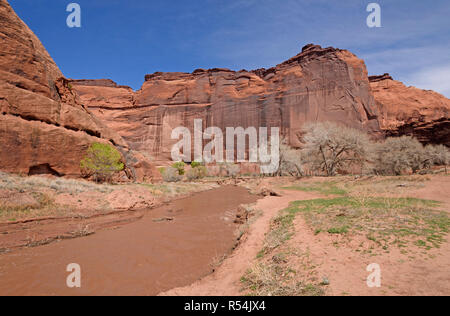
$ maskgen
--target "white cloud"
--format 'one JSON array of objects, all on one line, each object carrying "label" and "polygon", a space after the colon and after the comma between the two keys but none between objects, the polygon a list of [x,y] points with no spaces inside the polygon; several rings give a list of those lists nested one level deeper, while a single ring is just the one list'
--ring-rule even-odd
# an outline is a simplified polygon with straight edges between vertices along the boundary
[{"label": "white cloud", "polygon": [[433,67],[424,69],[418,72],[411,74],[406,81],[410,84],[419,88],[424,89],[433,90],[440,93],[444,95],[448,98],[450,98],[450,64],[445,65]]},{"label": "white cloud", "polygon": [[393,49],[381,50],[377,52],[362,53],[358,56],[365,60],[370,75],[377,75],[385,73],[390,73],[394,79],[404,82],[407,85],[415,86],[419,88],[433,90],[443,94],[448,98],[450,95],[450,57],[448,53],[450,50],[450,45],[437,45],[433,46],[408,47]]}]

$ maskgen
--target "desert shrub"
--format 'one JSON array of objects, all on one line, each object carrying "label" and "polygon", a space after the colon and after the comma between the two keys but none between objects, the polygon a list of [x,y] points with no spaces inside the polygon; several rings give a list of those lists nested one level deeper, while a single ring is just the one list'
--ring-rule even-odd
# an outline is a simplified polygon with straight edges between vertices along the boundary
[{"label": "desert shrub", "polygon": [[124,170],[124,165],[122,161],[122,157],[117,149],[111,145],[107,144],[97,143],[93,143],[89,148],[85,157],[81,160],[80,165],[83,173],[87,176],[93,176],[97,182],[102,181],[111,181],[113,175],[118,172]]},{"label": "desert shrub", "polygon": [[435,165],[438,166],[443,166],[447,167],[450,163],[450,150],[444,145],[427,145],[425,148],[425,152],[427,156],[428,160],[427,159],[427,164],[431,166]]},{"label": "desert shrub", "polygon": [[191,181],[201,179],[206,177],[207,175],[207,168],[201,165],[194,168],[189,169],[186,173],[186,176],[189,181]]},{"label": "desert shrub", "polygon": [[392,137],[387,139],[383,142],[374,145],[372,151],[372,159],[375,173],[385,175],[400,175],[406,171],[411,171],[415,173],[424,168],[430,165],[430,158],[422,144],[415,138],[408,136],[403,136],[401,137]]},{"label": "desert shrub", "polygon": [[238,176],[240,172],[240,166],[237,164],[227,164],[226,167],[226,172],[228,177],[230,177],[234,178]]},{"label": "desert shrub", "polygon": [[172,167],[178,170],[179,175],[181,175],[181,176],[185,174],[185,168],[186,164],[183,162],[177,162],[173,164]]},{"label": "desert shrub", "polygon": [[328,176],[335,176],[338,170],[347,170],[355,166],[362,166],[368,158],[369,152],[369,146],[370,142],[367,134],[363,132],[350,128],[332,123],[327,122],[325,123],[318,123],[307,125],[305,129],[305,135],[303,139],[304,144],[303,155],[310,166],[314,170],[318,170],[323,172]]},{"label": "desert shrub", "polygon": [[182,176],[180,175],[179,170],[173,167],[167,167],[162,174],[163,180],[166,182],[178,182],[182,180]]},{"label": "desert shrub", "polygon": [[235,178],[240,173],[241,169],[239,165],[231,163],[224,162],[219,164],[219,171],[221,175],[225,174],[225,176]]},{"label": "desert shrub", "polygon": [[289,175],[298,177],[303,175],[303,164],[304,164],[302,152],[299,150],[295,149],[284,143],[280,143],[280,158],[278,174],[280,176],[284,176]]},{"label": "desert shrub", "polygon": [[200,178],[203,178],[208,176],[208,171],[206,167],[204,166],[200,166],[195,168],[196,169],[198,174],[199,174]]},{"label": "desert shrub", "polygon": [[194,161],[191,163],[191,167],[194,168],[200,167],[203,166],[203,163]]},{"label": "desert shrub", "polygon": [[188,180],[189,181],[197,180],[198,178],[197,172],[196,172],[195,168],[193,168],[189,170],[186,173],[186,177]]}]

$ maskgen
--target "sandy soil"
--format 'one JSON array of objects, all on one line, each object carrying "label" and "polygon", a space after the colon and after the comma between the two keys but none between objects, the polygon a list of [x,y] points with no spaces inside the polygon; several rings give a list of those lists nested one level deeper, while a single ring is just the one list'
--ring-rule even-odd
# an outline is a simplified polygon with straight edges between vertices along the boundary
[{"label": "sandy soil", "polygon": [[[324,287],[325,295],[353,295],[358,296],[377,295],[450,295],[450,244],[448,240],[438,249],[426,250],[411,248],[406,255],[397,249],[378,255],[372,255],[355,252],[356,245],[364,241],[356,238],[342,246],[342,239],[339,247],[335,242],[344,237],[327,234],[315,235],[305,222],[302,216],[297,216],[294,223],[295,234],[286,246],[308,254],[308,267],[304,269],[304,275],[299,277],[303,279],[309,277],[315,280],[328,279],[330,284]],[[244,240],[231,256],[225,260],[215,273],[187,287],[173,289],[160,295],[228,296],[243,295],[240,279],[256,261],[256,257],[263,245],[265,235],[269,230],[271,219],[281,210],[287,207],[291,201],[319,198],[319,194],[290,191],[281,191],[283,197],[268,197],[258,202],[257,208],[263,211],[263,216],[252,225]],[[417,198],[428,199],[444,202],[441,209],[450,211],[450,176],[433,176],[430,181],[425,181],[423,187],[411,190],[403,195]],[[381,269],[382,283],[381,288],[368,288],[367,279],[370,273],[366,269],[372,263],[379,264]]]},{"label": "sandy soil", "polygon": [[[435,249],[425,252],[418,250],[410,252],[406,255],[395,249],[381,255],[373,256],[356,253],[354,247],[364,239],[355,239],[346,246],[336,247],[333,243],[338,238],[327,235],[315,236],[301,216],[297,216],[295,224],[296,232],[294,239],[289,242],[290,246],[295,246],[302,252],[307,252],[311,261],[315,275],[320,280],[325,277],[330,281],[330,285],[326,288],[326,295],[377,296],[387,295],[420,296],[450,295],[450,243],[446,243],[439,249]],[[380,288],[368,288],[367,279],[370,273],[366,270],[369,265],[375,263],[381,267],[381,277],[382,283]]]},{"label": "sandy soil", "polygon": [[[391,250],[389,254],[385,254],[373,257],[356,253],[351,247],[342,247],[336,248],[333,244],[335,238],[325,235],[317,238],[308,227],[300,215],[296,220],[296,237],[291,243],[299,245],[301,249],[310,251],[312,260],[318,265],[317,272],[319,276],[328,278],[330,282],[327,295],[425,295],[430,296],[450,294],[450,244],[447,240],[440,249],[434,249],[426,251],[415,249],[407,255],[402,254],[398,249]],[[427,181],[423,188],[409,191],[405,196],[433,200],[444,202],[441,209],[450,211],[450,176],[434,176],[431,181]],[[368,288],[366,281],[369,274],[366,270],[367,266],[373,263],[380,264],[382,275],[382,288]],[[354,240],[352,244],[357,244],[363,240]]]}]

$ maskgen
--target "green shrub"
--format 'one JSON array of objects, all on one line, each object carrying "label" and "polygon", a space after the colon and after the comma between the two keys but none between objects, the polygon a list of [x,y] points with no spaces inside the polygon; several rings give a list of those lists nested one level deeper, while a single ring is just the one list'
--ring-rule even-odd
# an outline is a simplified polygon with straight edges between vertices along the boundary
[{"label": "green shrub", "polygon": [[185,168],[186,164],[183,162],[177,162],[173,164],[172,167],[178,170],[178,174],[182,176],[183,175],[185,174]]},{"label": "green shrub", "polygon": [[202,166],[204,165],[200,162],[197,162],[195,161],[191,163],[191,167],[193,168],[197,168]]},{"label": "green shrub", "polygon": [[103,181],[111,181],[113,175],[118,172],[124,170],[124,163],[122,162],[122,158],[118,150],[114,147],[112,145],[100,143],[93,143],[89,148],[85,157],[81,160],[80,165],[82,171],[87,177],[93,176],[96,182]]}]

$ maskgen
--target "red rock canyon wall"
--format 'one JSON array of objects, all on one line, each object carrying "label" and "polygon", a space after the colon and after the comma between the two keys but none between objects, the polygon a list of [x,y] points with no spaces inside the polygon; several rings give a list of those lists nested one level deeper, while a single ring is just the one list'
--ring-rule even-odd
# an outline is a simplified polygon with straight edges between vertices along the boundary
[{"label": "red rock canyon wall", "polygon": [[298,139],[305,124],[309,122],[332,121],[342,123],[369,132],[375,137],[382,137],[382,132],[378,123],[379,110],[372,95],[364,62],[348,51],[312,45],[308,45],[295,57],[271,69],[261,69],[254,71],[233,71],[226,69],[197,70],[192,73],[157,73],[146,76],[146,80],[141,89],[136,92],[127,87],[119,86],[109,80],[75,80],[71,82],[83,102],[97,116],[124,138],[131,147],[140,151],[146,152],[159,161],[169,160],[171,147],[176,141],[170,139],[172,129],[181,126],[192,128],[194,119],[203,119],[204,128],[216,125],[224,130],[228,127],[280,127],[284,136],[295,146],[300,145]]},{"label": "red rock canyon wall", "polygon": [[25,174],[35,174],[46,173],[55,175],[80,176],[80,161],[92,142],[101,142],[113,144],[121,151],[127,164],[127,176],[133,178],[151,180],[153,170],[144,170],[149,164],[143,157],[130,151],[127,143],[116,132],[105,125],[84,106],[68,81],[62,74],[39,40],[13,10],[5,0],[0,0],[0,40],[1,44],[0,69],[0,170]]}]

